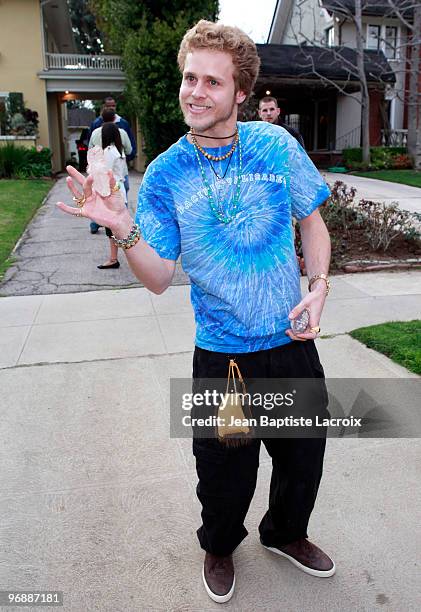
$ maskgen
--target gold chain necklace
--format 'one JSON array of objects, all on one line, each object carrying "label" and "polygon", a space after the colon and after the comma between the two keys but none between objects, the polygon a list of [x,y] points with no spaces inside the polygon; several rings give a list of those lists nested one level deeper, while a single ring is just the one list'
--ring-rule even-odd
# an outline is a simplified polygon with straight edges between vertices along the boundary
[{"label": "gold chain necklace", "polygon": [[239,138],[238,134],[238,130],[237,128],[234,139],[229,152],[225,154],[220,156],[216,156],[209,153],[202,147],[199,144],[192,130],[190,130],[190,133],[193,143],[197,148],[204,156],[206,158],[213,161],[222,161],[226,159],[231,156],[234,152],[237,146]]}]

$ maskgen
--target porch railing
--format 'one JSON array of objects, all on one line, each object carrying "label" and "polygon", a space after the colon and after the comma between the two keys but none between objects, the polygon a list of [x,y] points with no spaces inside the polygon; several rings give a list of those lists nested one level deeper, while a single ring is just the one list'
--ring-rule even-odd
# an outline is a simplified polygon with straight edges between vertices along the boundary
[{"label": "porch railing", "polygon": [[357,126],[357,127],[353,129],[336,139],[334,149],[337,151],[341,151],[347,148],[361,147],[361,126]]},{"label": "porch railing", "polygon": [[[398,147],[407,147],[407,129],[393,129],[391,130],[381,130],[381,137],[371,146]],[[336,139],[334,150],[339,151],[348,148],[361,147],[361,127],[357,125],[357,127]]]},{"label": "porch railing", "polygon": [[381,140],[382,146],[391,147],[406,147],[407,143],[408,129],[392,129],[390,130],[381,130],[382,135]]},{"label": "porch railing", "polygon": [[107,71],[122,71],[122,61],[120,56],[110,55],[85,55],[53,53],[46,53],[45,56],[46,69],[71,70],[84,70]]}]

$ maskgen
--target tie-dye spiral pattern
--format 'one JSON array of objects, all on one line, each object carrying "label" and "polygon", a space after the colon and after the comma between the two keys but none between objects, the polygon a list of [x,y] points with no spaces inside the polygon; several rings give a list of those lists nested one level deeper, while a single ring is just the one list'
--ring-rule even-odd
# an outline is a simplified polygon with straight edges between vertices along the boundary
[{"label": "tie-dye spiral pattern", "polygon": [[[151,163],[146,172],[140,189],[136,222],[140,225],[144,239],[164,258],[176,260],[181,252],[183,268],[191,279],[191,298],[196,320],[196,346],[212,351],[230,353],[249,352],[271,348],[291,341],[284,333],[289,326],[288,313],[301,298],[298,267],[294,248],[292,216],[301,219],[312,213],[329,195],[329,189],[305,152],[293,137],[281,127],[262,122],[238,123],[243,159],[239,213],[228,225],[218,220],[212,212],[192,144],[183,137]],[[217,179],[208,162],[202,157],[203,166],[215,197],[223,201],[234,197],[239,157],[237,148],[224,180]],[[228,164],[227,160],[213,164],[217,173],[222,176]],[[229,146],[207,151],[220,156],[229,150]]]}]

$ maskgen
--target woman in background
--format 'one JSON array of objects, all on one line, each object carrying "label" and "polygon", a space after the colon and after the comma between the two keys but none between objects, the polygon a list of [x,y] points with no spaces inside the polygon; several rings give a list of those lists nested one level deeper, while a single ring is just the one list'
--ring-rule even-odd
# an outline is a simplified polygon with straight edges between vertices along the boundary
[{"label": "woman in background", "polygon": [[[105,162],[108,169],[112,170],[117,183],[123,196],[127,207],[127,196],[124,185],[124,179],[128,172],[125,154],[123,149],[122,140],[119,128],[113,122],[105,122],[101,128],[102,146],[104,153]],[[112,233],[109,228],[105,228],[106,234],[108,236],[110,244],[110,259],[102,265],[96,266],[100,269],[115,269],[121,267],[118,258],[118,249],[111,237]]]}]

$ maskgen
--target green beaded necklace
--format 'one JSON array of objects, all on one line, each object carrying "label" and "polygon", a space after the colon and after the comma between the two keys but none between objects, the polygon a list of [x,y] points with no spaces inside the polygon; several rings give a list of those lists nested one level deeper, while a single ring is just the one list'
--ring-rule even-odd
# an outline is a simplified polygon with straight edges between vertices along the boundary
[{"label": "green beaded necklace", "polygon": [[216,202],[211,190],[210,185],[206,177],[205,170],[201,161],[198,148],[194,145],[194,149],[196,156],[199,165],[203,183],[206,189],[210,207],[213,213],[218,220],[225,224],[229,223],[236,217],[239,202],[241,186],[242,164],[242,150],[240,138],[238,133],[238,150],[239,160],[237,178],[237,183],[235,193],[232,204],[232,208],[230,212],[224,210],[224,208],[219,201]]}]

